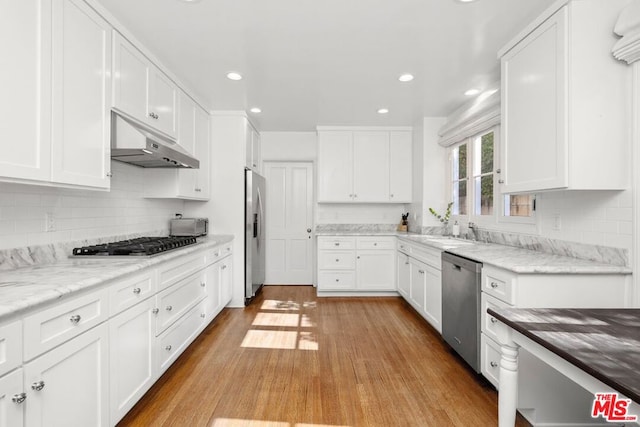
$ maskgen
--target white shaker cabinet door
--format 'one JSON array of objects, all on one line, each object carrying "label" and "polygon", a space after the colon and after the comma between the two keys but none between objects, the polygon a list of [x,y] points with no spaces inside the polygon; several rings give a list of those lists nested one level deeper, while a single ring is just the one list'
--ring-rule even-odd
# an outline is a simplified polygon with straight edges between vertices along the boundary
[{"label": "white shaker cabinet door", "polygon": [[353,133],[353,155],[356,160],[353,167],[354,171],[354,202],[387,202],[389,199],[389,133],[373,131],[371,132],[359,131]]},{"label": "white shaker cabinet door", "polygon": [[27,404],[27,396],[23,381],[23,369],[17,369],[17,370],[0,378],[0,427],[18,427],[23,426],[24,420],[24,411]]},{"label": "white shaker cabinet door", "polygon": [[0,69],[0,79],[3,83],[2,94],[0,98],[0,168],[0,177],[46,181],[50,179],[50,157],[51,59],[51,0],[21,0],[19,1],[2,1],[0,8],[0,55],[2,62]]},{"label": "white shaker cabinet door", "polygon": [[401,202],[411,202],[412,198],[412,131],[390,131],[389,158],[389,201],[398,203]]},{"label": "white shaker cabinet door", "polygon": [[114,42],[114,65],[113,106],[117,109],[142,122],[147,122],[149,113],[148,108],[148,90],[151,65],[147,58],[121,35],[114,31],[113,44]]},{"label": "white shaker cabinet door", "polygon": [[356,259],[356,278],[358,290],[383,290],[388,291],[395,290],[395,251],[391,250],[373,250],[369,251],[358,251]]},{"label": "white shaker cabinet door", "polygon": [[28,363],[24,368],[27,395],[25,419],[27,427],[64,427],[109,426],[109,390],[108,367],[108,325],[103,323]]},{"label": "white shaker cabinet door", "polygon": [[568,186],[568,173],[567,166],[568,144],[566,132],[567,120],[566,96],[567,92],[567,15],[565,7],[544,23],[517,45],[502,58],[502,80],[503,156],[504,160],[503,173],[505,183],[502,188],[503,192],[516,192],[563,188]]},{"label": "white shaker cabinet door", "polygon": [[426,278],[426,265],[411,258],[409,259],[410,265],[410,302],[419,313],[424,316],[425,308]]},{"label": "white shaker cabinet door", "polygon": [[209,114],[201,108],[197,107],[195,113],[195,157],[199,160],[200,165],[196,171],[195,199],[208,200],[210,196],[210,130]]},{"label": "white shaker cabinet door", "polygon": [[427,321],[439,332],[441,332],[442,308],[442,289],[441,270],[435,268],[429,265],[425,265],[423,269],[424,270],[425,302],[424,311]]},{"label": "white shaker cabinet door", "polygon": [[318,202],[351,202],[354,200],[353,187],[353,141],[352,132],[348,131],[324,131],[318,133]]},{"label": "white shaker cabinet door", "polygon": [[152,67],[150,76],[149,99],[149,112],[154,114],[151,118],[151,124],[159,130],[170,136],[175,138],[177,135],[176,104],[177,106],[177,86],[164,74],[158,68]]},{"label": "white shaker cabinet door", "polygon": [[110,399],[111,425],[115,425],[133,406],[153,384],[156,378],[155,368],[156,364],[155,339],[155,314],[153,314],[154,299],[151,298],[123,312],[109,321],[110,337],[109,345],[110,359]]},{"label": "white shaker cabinet door", "polygon": [[409,299],[410,291],[410,284],[411,272],[409,259],[408,255],[398,252],[397,255],[397,287],[399,292],[405,299]]},{"label": "white shaker cabinet door", "polygon": [[110,185],[110,131],[112,35],[110,25],[82,0],[53,0],[53,71],[52,178],[53,182],[109,189]]}]

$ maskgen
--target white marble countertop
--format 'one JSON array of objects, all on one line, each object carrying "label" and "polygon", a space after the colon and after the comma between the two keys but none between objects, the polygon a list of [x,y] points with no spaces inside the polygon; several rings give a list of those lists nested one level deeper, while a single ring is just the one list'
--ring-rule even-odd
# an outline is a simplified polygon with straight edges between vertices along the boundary
[{"label": "white marble countertop", "polygon": [[344,232],[335,231],[317,233],[318,236],[396,236],[404,240],[443,250],[490,265],[521,274],[631,274],[632,270],[628,267],[576,258],[503,245],[479,242],[436,235],[424,235],[415,233],[399,232],[368,232],[364,231]]},{"label": "white marble countertop", "polygon": [[97,287],[107,282],[197,251],[218,246],[234,240],[232,235],[213,235],[197,239],[199,243],[150,257],[125,257],[109,258],[73,257],[50,264],[37,265],[10,270],[0,271],[0,319],[61,298],[71,293]]}]

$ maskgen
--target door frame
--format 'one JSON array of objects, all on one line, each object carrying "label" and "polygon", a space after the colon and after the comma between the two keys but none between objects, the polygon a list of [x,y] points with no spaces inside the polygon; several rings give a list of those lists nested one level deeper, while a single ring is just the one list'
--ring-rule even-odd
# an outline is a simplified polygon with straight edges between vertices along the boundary
[{"label": "door frame", "polygon": [[[317,174],[316,161],[311,159],[291,160],[286,160],[271,159],[262,161],[262,172],[263,176],[266,176],[266,171],[268,166],[274,163],[291,165],[308,164],[311,166],[311,172],[313,181],[311,190],[312,194],[311,215],[312,221],[311,228],[312,230],[311,237],[312,277],[312,286],[317,289],[317,245],[316,226],[317,220],[316,216],[317,210]],[[265,223],[265,228],[266,234],[264,239],[269,240],[269,228]],[[270,216],[267,216],[266,221],[268,223]]]}]

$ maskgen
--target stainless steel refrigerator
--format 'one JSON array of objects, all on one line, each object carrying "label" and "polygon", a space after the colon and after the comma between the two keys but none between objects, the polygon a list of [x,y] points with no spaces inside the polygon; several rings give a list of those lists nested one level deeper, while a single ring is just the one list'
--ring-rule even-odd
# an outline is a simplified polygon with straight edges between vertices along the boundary
[{"label": "stainless steel refrigerator", "polygon": [[260,290],[265,280],[265,198],[266,183],[265,178],[250,170],[248,168],[245,172],[245,227],[245,305],[248,305]]}]

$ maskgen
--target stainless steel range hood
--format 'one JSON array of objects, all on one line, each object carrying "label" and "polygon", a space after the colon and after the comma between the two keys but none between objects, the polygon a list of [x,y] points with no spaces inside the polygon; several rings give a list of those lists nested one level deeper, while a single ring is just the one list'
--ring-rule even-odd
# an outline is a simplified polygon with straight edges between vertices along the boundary
[{"label": "stainless steel range hood", "polygon": [[150,128],[112,110],[111,117],[111,159],[148,168],[199,168],[199,161],[192,156],[174,141],[156,132]]}]

